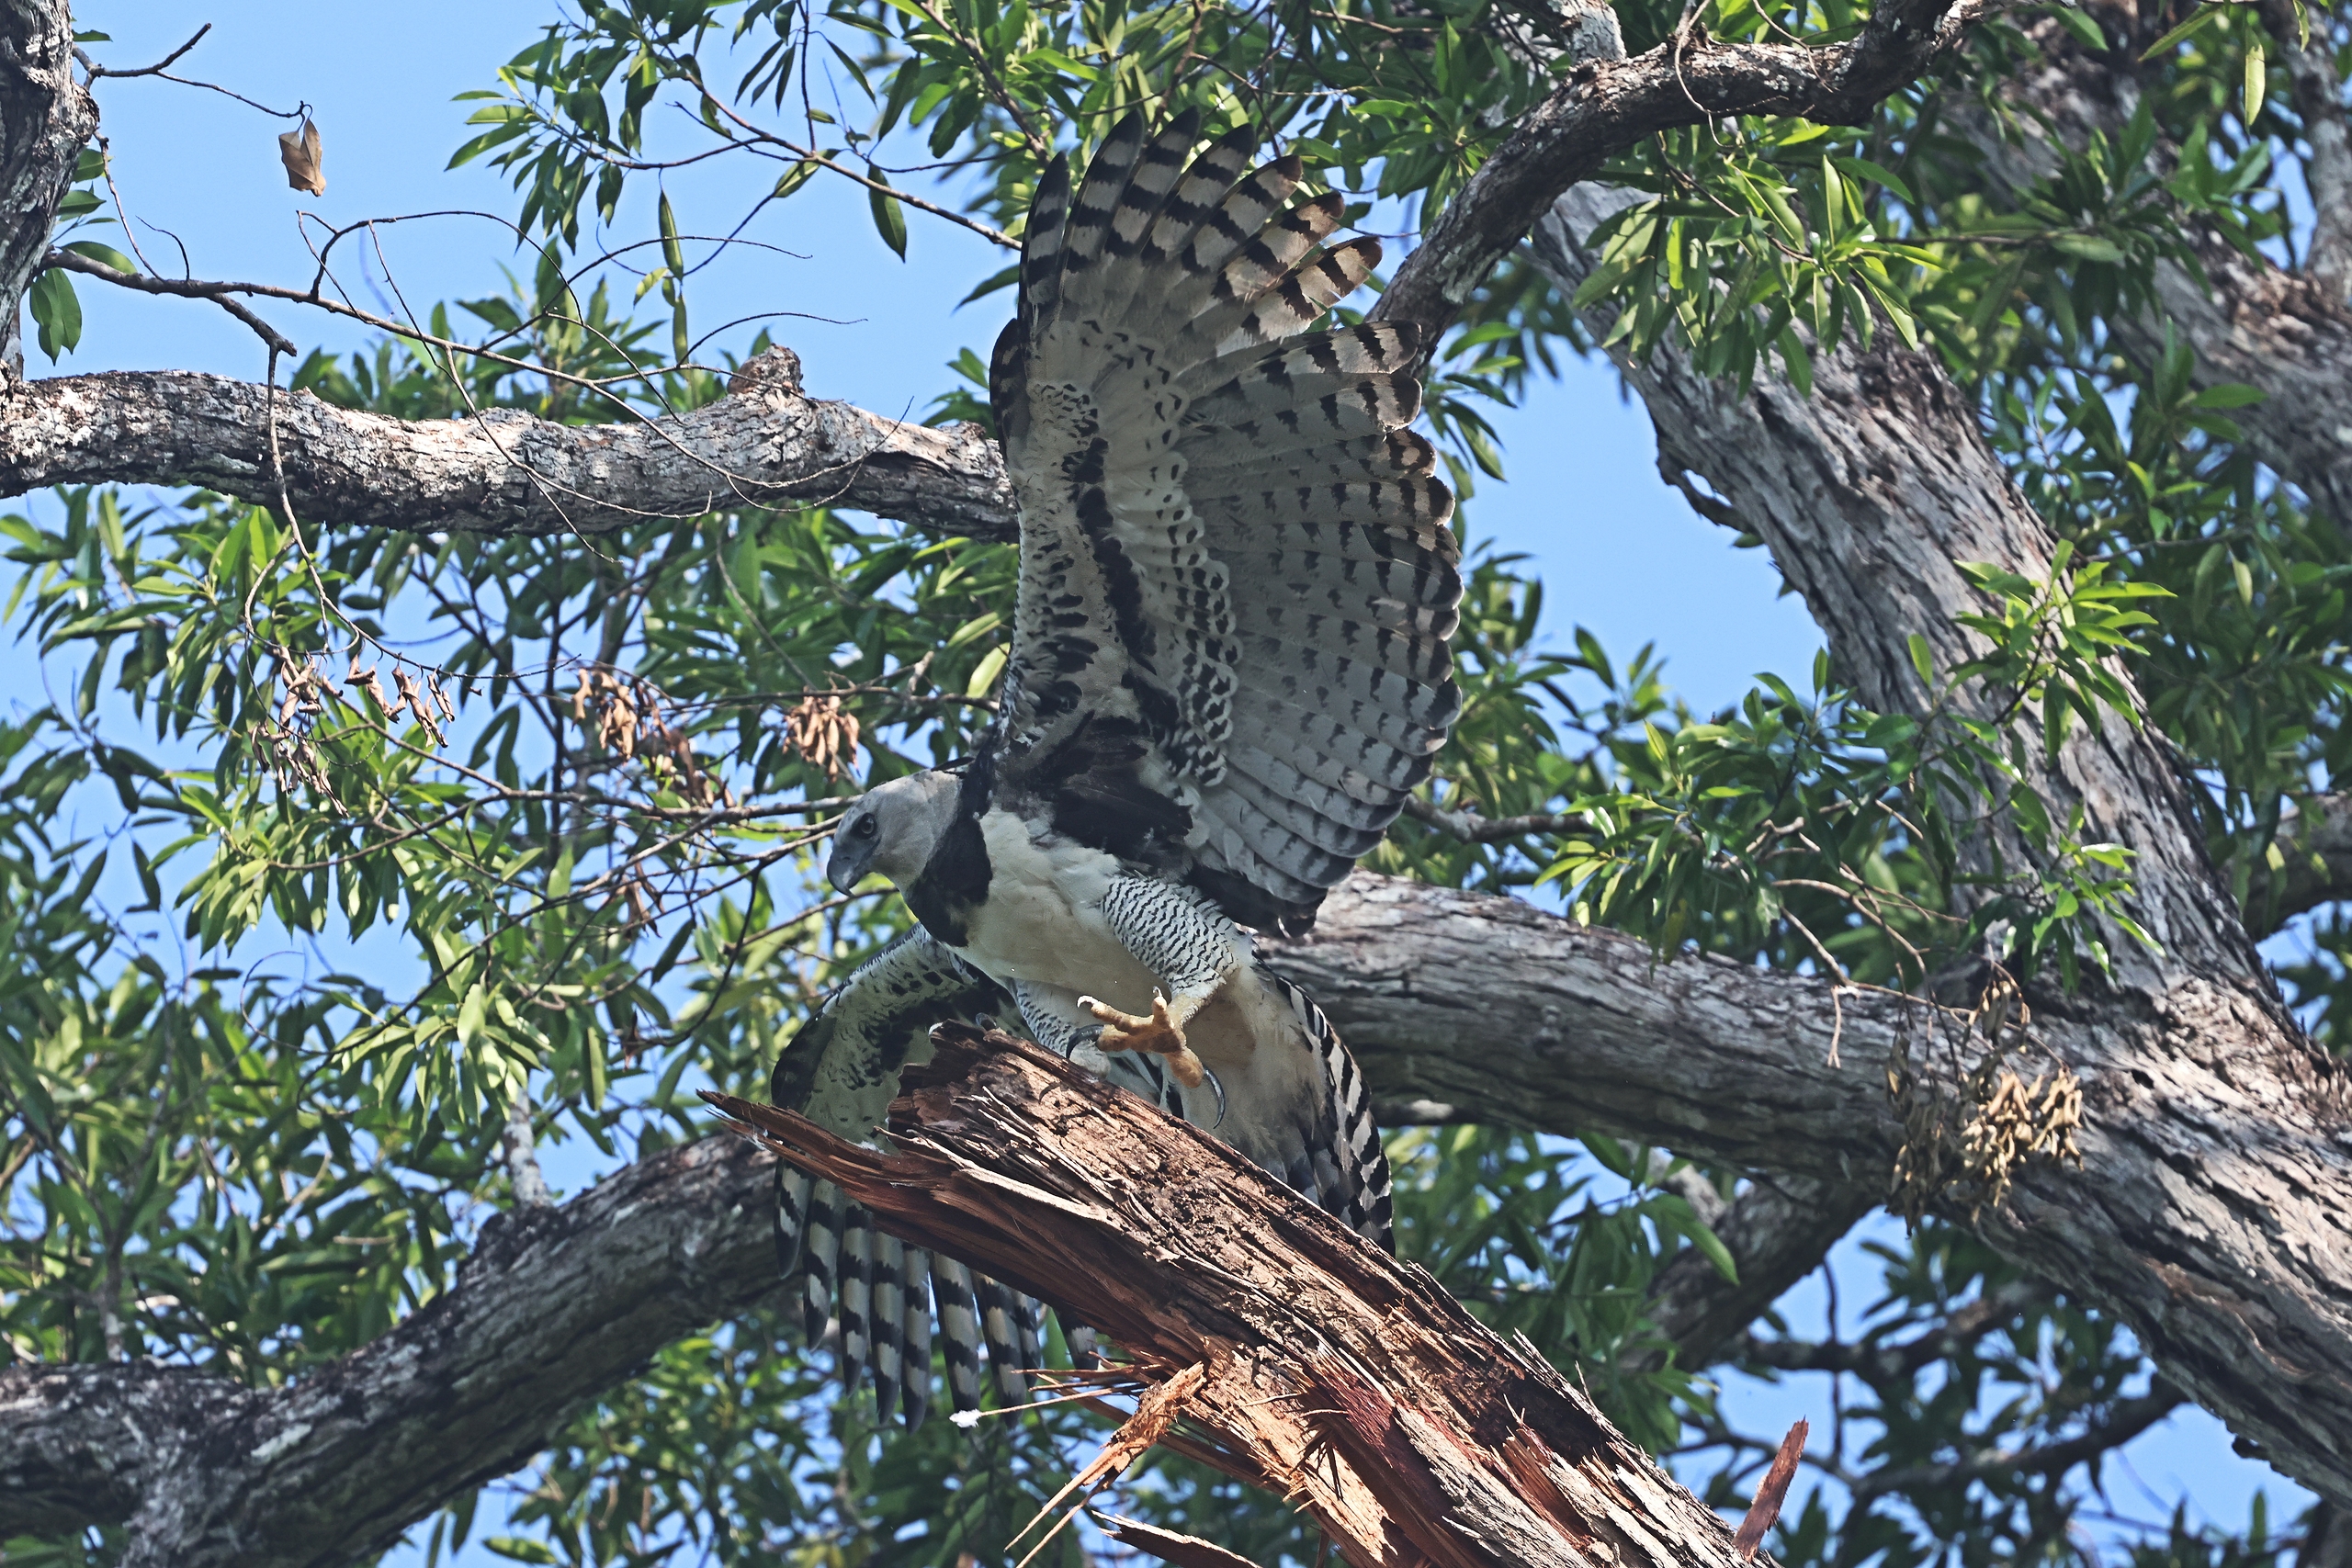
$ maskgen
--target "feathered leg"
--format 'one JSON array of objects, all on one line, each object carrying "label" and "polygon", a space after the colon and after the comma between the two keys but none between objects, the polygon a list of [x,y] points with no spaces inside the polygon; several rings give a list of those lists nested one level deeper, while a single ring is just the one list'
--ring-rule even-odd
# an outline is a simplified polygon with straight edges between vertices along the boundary
[{"label": "feathered leg", "polygon": [[1114,881],[1102,905],[1106,922],[1118,941],[1169,987],[1166,996],[1155,989],[1150,1016],[1129,1015],[1091,997],[1080,997],[1078,1005],[1105,1025],[1095,1043],[1102,1051],[1146,1051],[1167,1056],[1170,1073],[1186,1088],[1198,1088],[1205,1079],[1205,1069],[1184,1040],[1183,1026],[1215,996],[1246,959],[1235,925],[1209,901],[1187,887],[1146,877],[1124,876]]}]

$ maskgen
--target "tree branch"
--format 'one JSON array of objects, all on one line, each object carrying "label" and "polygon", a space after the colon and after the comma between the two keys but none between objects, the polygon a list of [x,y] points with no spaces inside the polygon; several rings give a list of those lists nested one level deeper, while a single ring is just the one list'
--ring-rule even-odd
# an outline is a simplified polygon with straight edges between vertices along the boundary
[{"label": "tree branch", "polygon": [[1678,1365],[1693,1370],[1724,1359],[1725,1349],[1788,1290],[1820,1266],[1831,1248],[1880,1202],[1874,1190],[1805,1177],[1758,1176],[1710,1226],[1735,1259],[1737,1280],[1728,1281],[1697,1248],[1685,1248],[1653,1280],[1647,1312],[1652,1322],[1676,1348]]},{"label": "tree branch", "polygon": [[2316,795],[2302,801],[2282,820],[2274,842],[2280,863],[2275,871],[2265,859],[2253,866],[2245,903],[2249,929],[2265,937],[2296,916],[2326,904],[2352,898],[2352,794]]},{"label": "tree branch", "polygon": [[646,519],[690,517],[735,505],[839,504],[946,533],[997,539],[1013,536],[1012,503],[997,445],[974,425],[939,431],[802,395],[797,356],[775,348],[740,371],[731,395],[678,417],[594,426],[560,425],[516,411],[492,410],[474,418],[413,422],[343,409],[313,397],[192,372],[119,372],[32,382],[0,401],[0,495],[63,484],[108,482],[200,486],[255,504],[277,504],[268,433],[274,412],[291,502],[301,517],[334,526],[497,534],[600,533]]},{"label": "tree branch", "polygon": [[1795,116],[1832,124],[1862,124],[1878,101],[1909,82],[1984,9],[1984,0],[1883,0],[1857,39],[1826,48],[1716,42],[1697,30],[1630,59],[1584,61],[1560,87],[1528,113],[1432,224],[1372,311],[1375,317],[1421,322],[1433,337],[1555,198],[1614,157],[1657,131],[1739,114]]},{"label": "tree branch", "polygon": [[622,1382],[663,1344],[754,1301],[775,1283],[767,1158],[732,1138],[698,1143],[644,1160],[563,1206],[509,1214],[491,1224],[454,1288],[364,1348],[281,1388],[260,1390],[159,1364],[0,1368],[0,1536],[64,1533],[96,1522],[129,1524],[125,1568],[309,1568],[380,1551],[435,1506],[526,1461],[579,1404]]},{"label": "tree branch", "polygon": [[1925,1466],[1888,1467],[1866,1473],[1852,1482],[1855,1504],[1889,1493],[1954,1486],[1982,1478],[2024,1474],[2061,1475],[2079,1464],[2094,1462],[2162,1420],[2184,1402],[2180,1393],[2158,1379],[2147,1394],[2115,1400],[2087,1429],[2069,1438],[2037,1446],[1980,1452],[1960,1460]]},{"label": "tree branch", "polygon": [[1137,1410],[1080,1480],[1104,1482],[1183,1420],[1182,1452],[1300,1504],[1358,1568],[1424,1560],[1449,1568],[1582,1568],[1597,1555],[1630,1568],[1736,1564],[1730,1529],[1622,1436],[1524,1339],[1507,1344],[1470,1315],[1427,1272],[1386,1256],[1213,1137],[1026,1042],[952,1023],[934,1031],[933,1060],[907,1070],[889,1118],[896,1156],[842,1141],[799,1115],[721,1096],[706,1096],[796,1165],[839,1186],[904,1239],[954,1256],[1075,1314],[1108,1336],[1132,1359],[1114,1367],[1144,1386]]}]

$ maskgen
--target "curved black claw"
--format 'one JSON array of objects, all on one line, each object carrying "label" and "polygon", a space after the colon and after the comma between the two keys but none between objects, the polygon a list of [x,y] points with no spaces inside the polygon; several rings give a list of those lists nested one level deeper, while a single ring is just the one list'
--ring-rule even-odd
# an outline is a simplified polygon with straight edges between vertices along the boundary
[{"label": "curved black claw", "polygon": [[1215,1093],[1218,1108],[1216,1119],[1211,1127],[1213,1132],[1221,1125],[1226,1117],[1227,1107],[1227,1096],[1217,1077],[1214,1070],[1204,1067],[1204,1075],[1206,1082]]}]

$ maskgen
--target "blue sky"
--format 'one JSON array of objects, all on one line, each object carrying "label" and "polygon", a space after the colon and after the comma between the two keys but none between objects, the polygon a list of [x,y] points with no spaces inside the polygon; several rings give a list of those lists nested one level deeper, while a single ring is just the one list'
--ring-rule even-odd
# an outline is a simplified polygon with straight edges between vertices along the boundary
[{"label": "blue sky", "polygon": [[[327,195],[311,199],[286,188],[270,120],[220,95],[152,79],[101,83],[102,120],[140,246],[157,270],[176,271],[182,243],[195,276],[303,284],[313,264],[295,215],[306,209],[334,223],[369,216],[513,209],[504,182],[479,165],[444,174],[449,153],[468,134],[455,93],[493,85],[493,67],[532,39],[548,7],[501,0],[363,7],[224,0],[198,13],[179,6],[87,5],[80,25],[114,35],[91,51],[108,64],[134,68],[159,60],[209,17],[214,30],[176,69],[282,108],[311,102],[324,141]],[[1655,641],[1671,681],[1702,711],[1736,699],[1757,671],[1782,671],[1802,685],[1820,637],[1762,551],[1739,551],[1657,479],[1650,423],[1605,366],[1571,363],[1559,382],[1534,385],[1523,408],[1496,413],[1510,479],[1484,484],[1469,513],[1476,534],[1529,556],[1547,586],[1546,633],[1556,646],[1580,623],[1619,658]],[[760,216],[745,233],[766,248],[729,252],[697,280],[697,323],[783,310],[769,330],[802,355],[808,390],[894,414],[918,414],[949,382],[942,366],[965,345],[986,350],[1003,317],[1003,295],[959,310],[955,304],[1003,260],[980,238],[917,213],[903,264],[875,237],[862,191],[824,180]],[[179,367],[258,379],[264,353],[249,332],[207,304],[125,294],[85,280],[79,288],[87,323],[81,348],[54,368],[32,352],[31,375]],[[2184,1493],[2206,1517],[2238,1526],[2254,1487],[2268,1487],[2276,1519],[2301,1506],[2301,1492],[2260,1465],[2236,1458],[2217,1422],[2192,1413],[2140,1439],[2111,1476],[2120,1511],[2157,1518]],[[387,310],[504,291],[502,264],[526,270],[495,225],[479,217],[409,220],[379,231],[385,272],[348,279],[359,302]],[[1810,1376],[1770,1388],[1739,1382],[1725,1394],[1739,1425],[1777,1430],[1796,1416],[1826,1416],[1826,1383]],[[743,185],[722,163],[672,180],[682,227],[691,233],[732,226]],[[1882,1216],[1836,1258],[1847,1331],[1878,1291],[1861,1239],[1899,1234]],[[304,347],[359,347],[362,331],[295,307],[263,305],[260,310]],[[0,670],[0,698],[17,710],[43,702],[35,662],[14,654]],[[1827,1292],[1817,1276],[1785,1303],[1792,1326],[1820,1324]],[[628,238],[651,231],[639,212],[623,213]],[[739,351],[754,329],[748,324],[717,342]],[[576,1187],[594,1172],[556,1169],[558,1184]],[[129,250],[117,231],[93,235]]]}]

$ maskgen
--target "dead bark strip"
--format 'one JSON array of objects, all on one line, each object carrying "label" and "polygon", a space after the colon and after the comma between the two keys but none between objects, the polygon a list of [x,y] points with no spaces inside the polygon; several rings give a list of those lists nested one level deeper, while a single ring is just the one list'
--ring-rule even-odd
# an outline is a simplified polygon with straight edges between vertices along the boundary
[{"label": "dead bark strip", "polygon": [[676,417],[567,426],[506,409],[463,419],[413,422],[339,408],[314,396],[187,372],[119,372],[35,381],[0,398],[0,495],[81,482],[198,486],[255,504],[277,505],[268,433],[275,419],[292,504],[305,525],[498,535],[598,534],[639,522],[689,518],[742,505],[835,504],[967,537],[1010,539],[1014,534],[1012,502],[997,445],[973,425],[940,431],[802,394],[797,356],[776,348],[747,367],[732,395]]},{"label": "dead bark strip", "polygon": [[1507,1345],[1474,1319],[1423,1270],[1382,1254],[1210,1136],[1022,1040],[946,1024],[930,1064],[907,1070],[889,1121],[897,1155],[842,1142],[793,1113],[719,1095],[706,1096],[792,1163],[835,1182],[903,1238],[944,1252],[1071,1311],[1117,1342],[1147,1394],[1109,1455],[1115,1462],[1180,1415],[1189,1427],[1185,1451],[1303,1505],[1357,1568],[1588,1568],[1596,1557],[1630,1568],[1733,1563],[1729,1527],[1620,1434],[1525,1341]]}]

